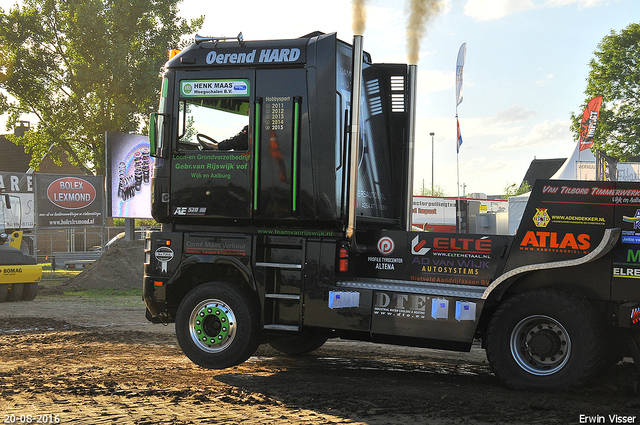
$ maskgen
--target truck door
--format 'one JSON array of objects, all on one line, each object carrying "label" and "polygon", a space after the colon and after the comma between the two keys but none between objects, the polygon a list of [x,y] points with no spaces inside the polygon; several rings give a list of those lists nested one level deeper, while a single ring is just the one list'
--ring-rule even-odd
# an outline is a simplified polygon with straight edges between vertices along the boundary
[{"label": "truck door", "polygon": [[217,217],[238,219],[251,217],[252,211],[251,203],[252,183],[251,153],[253,145],[253,116],[255,71],[251,70],[216,70],[192,72],[184,71],[176,73],[176,94],[174,98],[174,110],[179,111],[173,118],[174,137],[171,180],[171,207],[170,214],[177,218],[183,216]]},{"label": "truck door", "polygon": [[306,150],[301,141],[301,128],[303,111],[306,104],[305,93],[306,82],[304,69],[268,69],[256,71],[256,126],[257,130],[254,157],[254,191],[253,209],[256,217],[274,219],[297,216],[301,210],[300,191],[300,175],[302,152]]}]

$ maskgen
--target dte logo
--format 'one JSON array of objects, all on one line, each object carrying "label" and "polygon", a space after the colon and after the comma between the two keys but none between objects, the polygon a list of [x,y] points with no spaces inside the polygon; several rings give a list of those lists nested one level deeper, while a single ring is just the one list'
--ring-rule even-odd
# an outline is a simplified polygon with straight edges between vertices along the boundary
[{"label": "dte logo", "polygon": [[390,295],[383,292],[376,293],[375,307],[380,308],[389,308],[403,310],[426,311],[427,302],[427,297],[422,295],[400,294],[393,293]]}]

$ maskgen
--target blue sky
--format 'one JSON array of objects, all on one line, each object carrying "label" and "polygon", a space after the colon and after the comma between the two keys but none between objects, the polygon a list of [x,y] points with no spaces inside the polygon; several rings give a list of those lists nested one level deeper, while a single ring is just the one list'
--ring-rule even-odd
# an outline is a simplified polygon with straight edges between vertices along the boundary
[{"label": "blue sky", "polygon": [[[613,29],[617,32],[640,19],[640,0],[433,0],[439,10],[430,14],[420,48],[417,115],[415,186],[431,186],[432,163],[430,131],[435,133],[434,184],[442,187],[448,195],[455,196],[457,192],[456,164],[459,164],[459,182],[466,185],[465,193],[501,194],[507,185],[520,183],[532,159],[561,158],[571,155],[575,143],[569,130],[571,112],[581,114],[589,62],[599,41]],[[317,2],[290,0],[227,2],[204,2],[200,0],[183,0],[180,15],[189,18],[206,15],[201,35],[234,36],[241,31],[246,39],[294,38],[313,31],[336,32],[341,39],[350,42],[352,38],[352,4],[343,0],[324,0]],[[365,2],[367,18],[364,34],[364,47],[376,62],[407,62],[406,27],[409,0],[369,0]],[[455,90],[455,64],[459,47],[464,41],[468,44],[464,74],[464,99],[457,109],[464,143],[456,161]],[[0,6],[6,10],[14,1],[0,0]]]}]

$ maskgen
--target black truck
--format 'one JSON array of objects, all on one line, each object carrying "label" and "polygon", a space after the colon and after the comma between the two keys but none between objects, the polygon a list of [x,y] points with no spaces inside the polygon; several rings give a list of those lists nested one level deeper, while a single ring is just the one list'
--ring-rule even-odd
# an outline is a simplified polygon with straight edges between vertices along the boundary
[{"label": "black truck", "polygon": [[583,384],[598,368],[632,355],[638,365],[640,307],[640,185],[626,182],[536,181],[516,235],[487,235],[411,231],[416,66],[374,63],[362,47],[362,38],[356,36],[352,46],[332,35],[315,32],[296,39],[257,41],[201,37],[168,61],[163,74],[159,111],[150,116],[150,154],[156,158],[152,181],[152,213],[163,229],[147,235],[143,288],[149,322],[174,323],[180,348],[195,363],[206,368],[227,368],[247,360],[263,342],[290,356],[315,351],[330,337],[469,352],[474,340],[481,340],[494,373],[510,388],[556,390]]}]

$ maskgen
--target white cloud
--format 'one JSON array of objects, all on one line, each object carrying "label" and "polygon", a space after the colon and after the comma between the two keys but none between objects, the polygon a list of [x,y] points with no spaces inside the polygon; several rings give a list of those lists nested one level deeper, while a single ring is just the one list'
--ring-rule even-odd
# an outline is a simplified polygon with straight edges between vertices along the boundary
[{"label": "white cloud", "polygon": [[533,83],[539,86],[543,86],[547,85],[551,83],[554,76],[553,74],[548,74],[547,76],[542,79],[536,81]]},{"label": "white cloud", "polygon": [[571,140],[570,122],[566,120],[546,120],[534,126],[529,133],[523,136],[515,136],[511,137],[506,140],[491,144],[489,147],[496,150],[512,150],[529,147],[555,147],[566,142]]},{"label": "white cloud", "polygon": [[536,116],[536,112],[527,109],[518,105],[513,105],[503,110],[499,111],[494,116],[485,117],[459,118],[460,124],[463,135],[463,140],[466,138],[472,139],[482,137],[490,138],[494,140],[512,140],[522,133],[525,128],[524,122]]},{"label": "white cloud", "polygon": [[533,9],[536,5],[530,0],[469,0],[464,7],[464,13],[478,21],[485,21],[503,18],[503,17],[523,11]]},{"label": "white cloud", "polygon": [[544,5],[550,7],[563,6],[572,4],[576,4],[581,7],[594,7],[607,2],[610,0],[550,0]]},{"label": "white cloud", "polygon": [[580,7],[594,7],[607,2],[609,0],[549,0],[545,1],[537,0],[468,0],[464,7],[464,14],[471,17],[477,21],[485,21],[503,18],[507,16],[528,10],[559,7],[576,4]]},{"label": "white cloud", "polygon": [[418,94],[449,90],[453,89],[455,85],[455,72],[448,72],[450,73],[434,70],[425,70],[418,73]]},{"label": "white cloud", "polygon": [[514,105],[498,112],[492,117],[490,119],[496,124],[503,124],[513,122],[523,121],[528,119],[536,115],[535,111],[528,110],[521,106],[517,105]]}]

